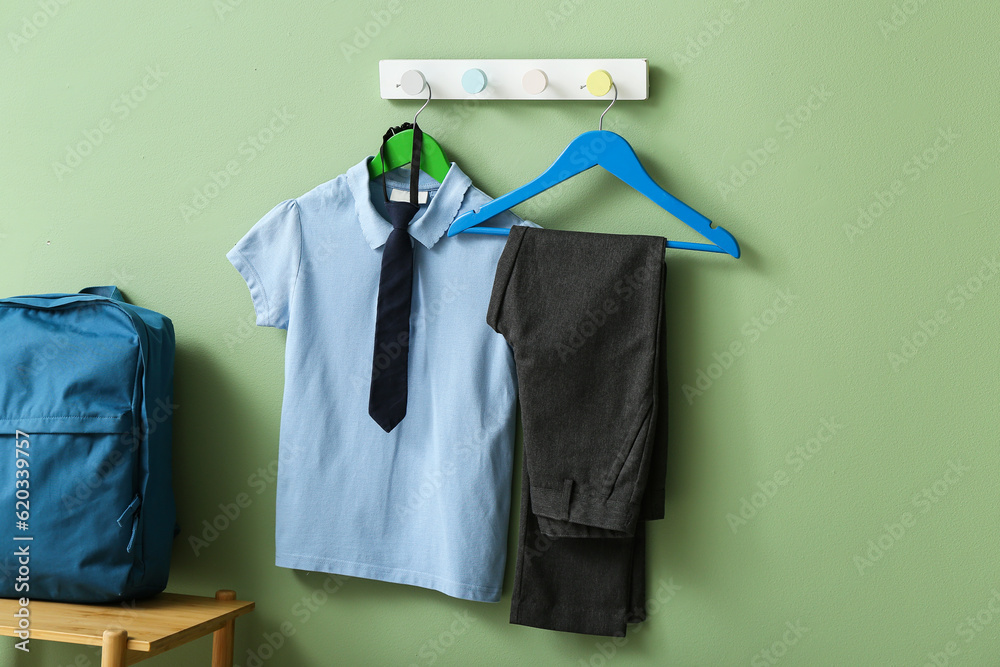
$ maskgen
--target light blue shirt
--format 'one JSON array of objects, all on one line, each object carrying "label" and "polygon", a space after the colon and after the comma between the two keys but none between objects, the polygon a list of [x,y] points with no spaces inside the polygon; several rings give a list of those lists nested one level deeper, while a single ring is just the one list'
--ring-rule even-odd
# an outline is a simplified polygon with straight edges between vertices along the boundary
[{"label": "light blue shirt", "polygon": [[[504,237],[462,234],[448,239],[444,233],[458,215],[490,201],[454,163],[441,184],[421,171],[419,188],[430,193],[408,228],[414,240],[414,270],[406,416],[389,434],[368,415],[381,252],[392,226],[386,219],[381,182],[368,179],[367,158],[348,172],[270,210],[226,256],[247,282],[259,325],[287,329],[284,393],[280,431],[276,529],[276,565],[396,582],[434,589],[458,598],[496,602],[500,597],[506,554],[514,437],[516,378],[512,351],[503,337],[487,325],[486,316],[497,262],[504,246]],[[388,187],[409,191],[409,171],[404,167],[388,174]],[[493,225],[529,224],[508,213],[494,219]]]}]

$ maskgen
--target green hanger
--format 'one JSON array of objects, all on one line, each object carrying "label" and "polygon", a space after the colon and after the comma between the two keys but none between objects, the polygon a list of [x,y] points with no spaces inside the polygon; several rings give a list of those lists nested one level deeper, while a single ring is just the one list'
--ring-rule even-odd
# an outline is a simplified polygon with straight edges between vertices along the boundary
[{"label": "green hanger", "polygon": [[[383,169],[381,155],[377,153],[369,164],[369,173],[372,180],[382,175],[383,171],[391,171],[412,161],[413,129],[406,129],[392,136],[386,144],[386,150],[388,169]],[[424,133],[420,165],[422,170],[440,183],[443,181],[451,166],[439,144],[429,135]]]}]

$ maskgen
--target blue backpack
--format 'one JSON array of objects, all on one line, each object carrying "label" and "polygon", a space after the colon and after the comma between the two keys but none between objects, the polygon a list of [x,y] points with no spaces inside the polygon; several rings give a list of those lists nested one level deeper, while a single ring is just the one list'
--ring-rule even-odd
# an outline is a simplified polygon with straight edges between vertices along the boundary
[{"label": "blue backpack", "polygon": [[166,587],[172,543],[176,533],[174,497],[171,485],[171,432],[175,339],[172,321],[159,313],[125,303],[116,287],[94,287],[77,294],[50,294],[0,299],[0,514],[0,597],[94,603],[131,600],[156,594]]}]

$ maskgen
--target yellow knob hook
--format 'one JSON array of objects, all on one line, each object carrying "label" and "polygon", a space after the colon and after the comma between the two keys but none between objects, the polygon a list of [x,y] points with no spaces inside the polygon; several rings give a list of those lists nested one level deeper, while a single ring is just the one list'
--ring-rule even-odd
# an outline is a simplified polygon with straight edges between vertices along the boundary
[{"label": "yellow knob hook", "polygon": [[588,92],[597,97],[603,97],[612,89],[613,80],[609,72],[605,70],[596,70],[587,77],[586,86]]},{"label": "yellow knob hook", "polygon": [[601,115],[599,125],[599,130],[603,131],[603,121],[604,117],[617,100],[618,95],[617,91],[617,87],[614,83],[610,73],[605,70],[596,70],[588,76],[585,86],[590,93],[598,97],[604,97],[609,91],[613,89],[615,93],[614,97],[611,103],[604,111]]}]

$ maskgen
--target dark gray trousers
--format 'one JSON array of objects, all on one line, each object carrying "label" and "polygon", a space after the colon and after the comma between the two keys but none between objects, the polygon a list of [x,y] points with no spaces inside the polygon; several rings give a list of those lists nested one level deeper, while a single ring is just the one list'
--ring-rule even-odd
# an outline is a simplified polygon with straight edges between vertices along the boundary
[{"label": "dark gray trousers", "polygon": [[524,440],[519,540],[511,614],[511,623],[589,634],[624,636],[627,624],[645,620],[645,521],[663,517],[666,452],[666,412],[663,237],[598,234],[514,227],[499,261],[487,321],[513,348],[517,371]]}]

